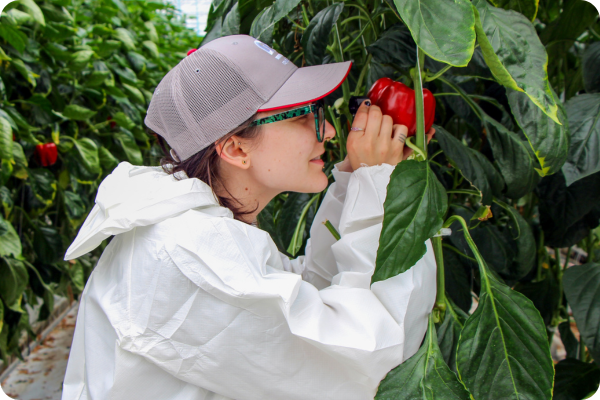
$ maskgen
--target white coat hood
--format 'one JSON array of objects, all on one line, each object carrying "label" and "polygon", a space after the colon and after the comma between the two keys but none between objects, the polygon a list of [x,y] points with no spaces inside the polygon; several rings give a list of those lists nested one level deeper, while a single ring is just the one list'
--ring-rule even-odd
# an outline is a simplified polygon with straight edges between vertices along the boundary
[{"label": "white coat hood", "polygon": [[[234,217],[230,210],[220,206],[210,187],[198,179],[187,179],[177,180],[174,176],[165,174],[161,167],[134,166],[127,162],[122,162],[114,170],[100,185],[97,193],[96,204],[91,211],[73,243],[66,251],[65,260],[74,259],[93,250],[107,237],[129,231],[136,227],[153,225],[194,208],[201,209],[203,213],[219,216]],[[178,178],[187,178],[184,172],[178,172]]]}]

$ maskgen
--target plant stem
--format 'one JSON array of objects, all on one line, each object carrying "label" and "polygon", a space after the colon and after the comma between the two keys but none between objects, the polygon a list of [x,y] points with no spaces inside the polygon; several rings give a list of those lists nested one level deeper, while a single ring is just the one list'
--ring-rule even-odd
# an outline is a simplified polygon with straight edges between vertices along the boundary
[{"label": "plant stem", "polygon": [[463,194],[476,196],[481,197],[481,194],[478,192],[474,190],[462,189],[456,189],[454,190],[447,190],[446,193],[449,194]]},{"label": "plant stem", "polygon": [[437,291],[435,307],[440,311],[440,320],[443,320],[443,315],[446,308],[445,283],[445,275],[443,258],[442,243],[442,237],[431,237],[437,268]]},{"label": "plant stem", "polygon": [[364,32],[368,27],[368,25],[363,28],[362,29],[350,44],[349,44],[344,48],[343,53],[348,51],[362,36]]},{"label": "plant stem", "polygon": [[420,156],[423,161],[427,159],[426,150],[425,148],[425,153],[421,148],[416,145],[412,143],[412,137],[408,137],[405,142],[405,145],[414,151],[419,156]]},{"label": "plant stem", "polygon": [[586,353],[585,344],[581,335],[581,331],[580,333],[579,348],[579,360],[585,362],[586,358]]},{"label": "plant stem", "polygon": [[451,68],[452,68],[452,65],[448,65],[442,69],[432,76],[427,76],[425,77],[425,81],[428,82],[435,80],[445,73],[446,72]]},{"label": "plant stem", "polygon": [[448,249],[454,252],[460,256],[469,260],[473,262],[477,262],[477,260],[465,254],[459,250],[449,245],[443,244],[443,247]]},{"label": "plant stem", "polygon": [[336,240],[340,240],[341,236],[333,226],[329,220],[325,220],[323,223],[331,233],[334,237]]},{"label": "plant stem", "polygon": [[413,77],[415,94],[416,108],[416,146],[421,149],[425,156],[425,161],[427,158],[427,146],[425,134],[424,113],[423,88],[422,85],[422,72],[424,64],[425,56],[424,52],[417,46],[417,61],[416,70]]},{"label": "plant stem", "polygon": [[358,96],[360,93],[361,86],[368,69],[372,56],[373,55],[369,54],[362,69],[360,74],[356,85],[355,90],[353,93],[354,96]]}]

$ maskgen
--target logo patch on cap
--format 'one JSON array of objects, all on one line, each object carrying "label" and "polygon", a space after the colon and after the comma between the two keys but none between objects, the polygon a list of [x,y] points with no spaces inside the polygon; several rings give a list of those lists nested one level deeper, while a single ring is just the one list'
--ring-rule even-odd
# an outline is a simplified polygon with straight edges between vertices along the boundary
[{"label": "logo patch on cap", "polygon": [[266,52],[270,55],[276,55],[275,59],[279,60],[283,57],[282,64],[285,65],[289,63],[289,60],[281,55],[282,54],[279,54],[273,49],[269,46],[262,42],[258,40],[254,40],[254,44],[262,50]]}]

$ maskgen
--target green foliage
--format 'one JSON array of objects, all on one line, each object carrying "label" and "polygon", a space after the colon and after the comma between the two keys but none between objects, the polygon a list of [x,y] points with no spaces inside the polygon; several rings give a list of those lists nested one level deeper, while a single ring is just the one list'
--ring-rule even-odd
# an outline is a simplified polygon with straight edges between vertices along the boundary
[{"label": "green foliage", "polygon": [[[156,164],[159,152],[152,136],[146,135],[142,124],[150,97],[161,78],[201,41],[176,15],[174,7],[157,2],[126,2],[103,0],[51,0],[40,2],[25,0],[6,5],[0,20],[0,195],[0,318],[0,353],[3,358],[19,354],[18,342],[23,331],[31,331],[24,305],[44,302],[38,319],[47,318],[53,310],[53,295],[80,294],[101,249],[72,263],[63,261],[64,253],[93,205],[99,183],[122,161],[127,160],[136,164]],[[51,142],[58,145],[58,160],[54,165],[42,168],[36,156],[35,145]],[[107,118],[111,118],[117,124],[112,129]]]}]

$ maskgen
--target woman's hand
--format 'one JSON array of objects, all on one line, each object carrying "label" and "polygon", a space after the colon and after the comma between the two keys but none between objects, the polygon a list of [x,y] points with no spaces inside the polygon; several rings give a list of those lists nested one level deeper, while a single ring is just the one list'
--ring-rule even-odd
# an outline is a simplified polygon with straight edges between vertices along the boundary
[{"label": "woman's hand", "polygon": [[[347,144],[348,157],[337,167],[342,171],[351,172],[357,169],[363,164],[370,166],[386,163],[394,166],[411,155],[414,151],[405,145],[408,129],[403,125],[394,125],[390,116],[382,114],[380,108],[375,105],[367,106],[365,101],[359,108],[353,122],[353,128],[358,128],[363,130],[351,130],[348,137]],[[428,144],[436,131],[432,128],[426,136]]]}]

